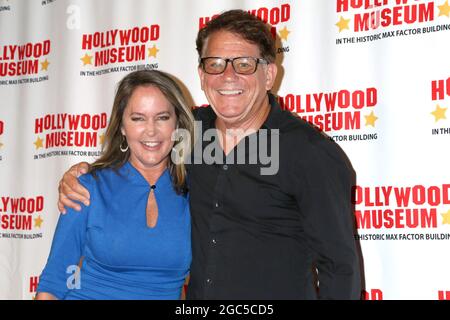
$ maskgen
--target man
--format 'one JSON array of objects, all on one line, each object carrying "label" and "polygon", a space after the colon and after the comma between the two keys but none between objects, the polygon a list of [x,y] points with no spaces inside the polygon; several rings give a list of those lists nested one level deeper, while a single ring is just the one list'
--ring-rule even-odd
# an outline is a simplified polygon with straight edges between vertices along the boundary
[{"label": "man", "polygon": [[[197,159],[194,151],[193,163],[188,167],[192,222],[192,250],[193,258],[187,295],[189,299],[360,299],[361,283],[358,254],[355,246],[351,194],[354,173],[349,163],[336,144],[305,122],[282,110],[270,92],[277,74],[275,62],[275,43],[267,25],[248,13],[240,10],[230,10],[210,21],[198,34],[197,45],[201,86],[211,106],[196,110],[196,119],[201,120],[203,133],[214,131],[216,139],[200,141],[202,159]],[[66,173],[60,184],[60,197],[59,208],[63,211],[63,206],[78,207],[65,196],[70,195],[73,200],[87,201],[88,195],[76,184],[76,177],[83,166],[76,166]],[[268,162],[260,155],[263,149],[269,149],[271,157],[277,162],[274,169],[266,170]],[[212,150],[213,163],[204,157]]]}]

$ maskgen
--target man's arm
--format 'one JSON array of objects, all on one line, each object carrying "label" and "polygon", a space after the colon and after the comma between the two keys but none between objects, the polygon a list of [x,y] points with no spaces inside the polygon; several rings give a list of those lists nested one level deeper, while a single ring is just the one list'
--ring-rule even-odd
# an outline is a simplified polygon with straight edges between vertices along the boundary
[{"label": "man's arm", "polygon": [[63,177],[59,183],[58,189],[59,193],[58,203],[57,205],[60,212],[64,214],[66,213],[66,207],[71,208],[77,211],[81,211],[81,206],[77,203],[75,201],[81,202],[87,206],[89,205],[90,195],[87,189],[85,188],[79,183],[78,178],[81,175],[87,173],[90,165],[86,162],[81,162],[71,167],[63,176]]},{"label": "man's arm", "polygon": [[305,230],[309,240],[309,244],[315,253],[315,265],[318,271],[319,289],[319,299],[360,299],[361,291],[360,256],[357,249],[354,235],[355,229],[353,209],[351,201],[351,192],[354,181],[354,172],[349,163],[334,142],[325,140],[316,142],[304,151],[302,165],[297,167],[297,180],[299,184],[297,198],[298,205],[305,222]]}]

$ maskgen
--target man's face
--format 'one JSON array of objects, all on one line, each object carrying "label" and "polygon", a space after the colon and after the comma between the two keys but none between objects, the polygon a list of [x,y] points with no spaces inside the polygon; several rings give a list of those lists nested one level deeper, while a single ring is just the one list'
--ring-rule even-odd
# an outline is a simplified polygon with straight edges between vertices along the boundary
[{"label": "man's face", "polygon": [[[267,104],[267,91],[272,88],[276,75],[277,70],[275,64],[258,64],[256,72],[250,75],[237,74],[229,61],[226,68],[222,74],[214,75],[208,74],[203,71],[201,67],[198,69],[201,81],[201,86],[209,102],[216,114],[219,120],[231,125],[239,125],[251,121]],[[248,42],[239,36],[235,34],[225,31],[219,31],[210,35],[205,44],[202,57],[219,57],[224,58],[247,57],[261,58],[258,46]]]}]

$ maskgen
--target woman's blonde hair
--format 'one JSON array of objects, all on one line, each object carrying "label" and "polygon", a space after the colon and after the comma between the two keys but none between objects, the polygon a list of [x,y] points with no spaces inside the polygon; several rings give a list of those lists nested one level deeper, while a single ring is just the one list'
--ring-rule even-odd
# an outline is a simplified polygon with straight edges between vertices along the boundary
[{"label": "woman's blonde hair", "polygon": [[[104,143],[102,149],[103,155],[92,164],[89,171],[95,176],[95,171],[104,168],[112,168],[116,170],[125,164],[128,160],[130,156],[130,149],[125,152],[121,152],[121,145],[124,139],[121,132],[123,114],[129,100],[136,88],[144,86],[153,86],[159,89],[174,108],[177,119],[177,128],[189,133],[191,139],[187,139],[193,141],[194,121],[192,113],[180,88],[170,75],[161,71],[153,70],[143,70],[130,73],[121,80],[118,86],[114,101],[109,123],[105,134]],[[186,170],[184,161],[178,161],[174,163],[169,154],[169,162],[168,166],[172,179],[173,186],[177,193],[186,193]],[[183,154],[186,156],[191,152],[185,148],[191,148],[191,144],[184,141],[177,141],[174,145],[184,144]]]}]

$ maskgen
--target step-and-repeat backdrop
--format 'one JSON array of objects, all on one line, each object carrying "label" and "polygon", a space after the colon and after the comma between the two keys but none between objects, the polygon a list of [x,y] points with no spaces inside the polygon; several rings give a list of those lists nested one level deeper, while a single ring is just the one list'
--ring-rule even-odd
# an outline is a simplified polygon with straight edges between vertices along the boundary
[{"label": "step-and-repeat backdrop", "polygon": [[201,106],[207,102],[200,88],[197,72],[196,33],[205,23],[224,10],[235,8],[245,9],[271,24],[278,39],[277,54],[281,72],[275,90],[284,108],[315,124],[342,147],[358,173],[354,202],[359,241],[363,255],[367,299],[450,299],[450,110],[450,4],[448,0],[272,0],[250,1],[160,0],[146,1],[94,0],[0,0],[0,299],[30,299],[34,297],[40,273],[46,261],[59,213],[56,206],[58,181],[68,166],[81,161],[93,161],[100,153],[117,82],[129,72],[146,68],[163,70],[174,74],[183,84],[193,106]]}]

